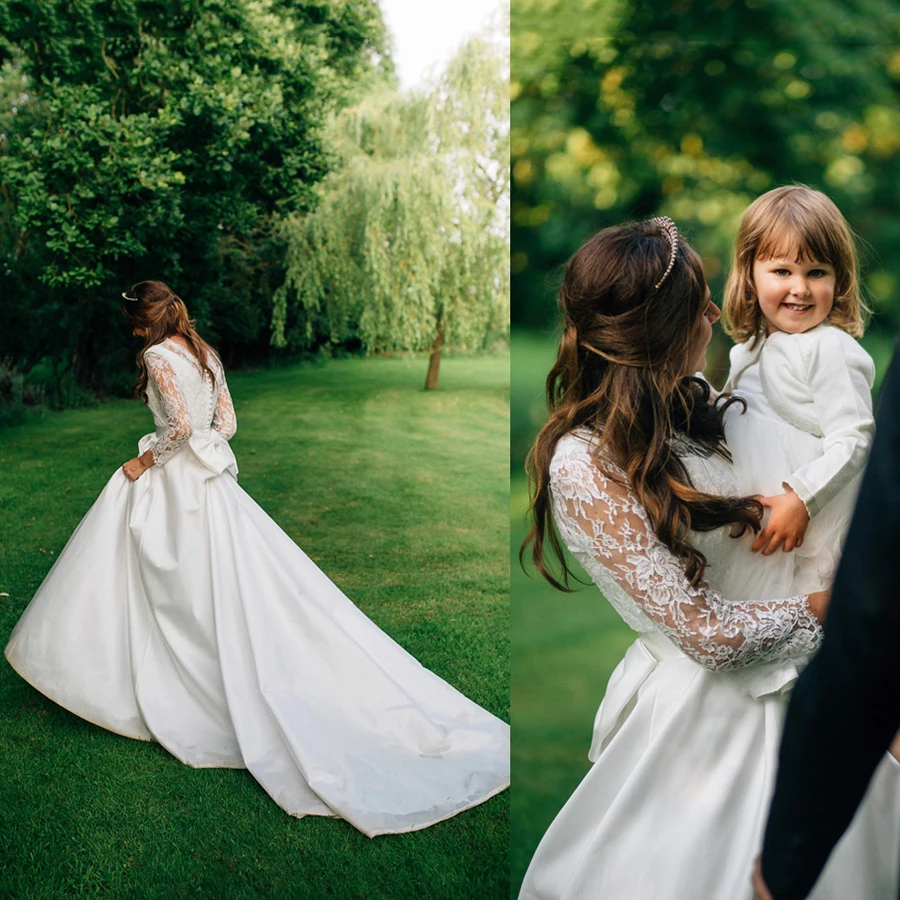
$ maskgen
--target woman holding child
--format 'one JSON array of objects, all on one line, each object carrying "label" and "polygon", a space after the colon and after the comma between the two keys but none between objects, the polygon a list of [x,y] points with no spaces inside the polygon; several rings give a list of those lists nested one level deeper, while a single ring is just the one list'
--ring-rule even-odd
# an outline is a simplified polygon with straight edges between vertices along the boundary
[{"label": "woman holding child", "polygon": [[[759,849],[774,775],[786,692],[821,638],[833,568],[856,485],[872,435],[872,362],[856,343],[865,310],[859,300],[852,238],[843,218],[828,198],[806,187],[775,190],[756,201],[744,217],[725,303],[726,316],[739,343],[732,355],[731,398],[716,398],[700,372],[718,310],[711,302],[700,260],[668,218],[603,230],[585,243],[570,260],[559,296],[566,323],[557,360],[547,380],[551,414],[530,455],[534,522],[529,538],[536,567],[558,588],[568,585],[564,543],[638,637],[613,674],[595,721],[590,757],[596,763],[548,830],[534,857],[519,895],[524,900],[595,898],[606,900],[731,900],[751,897],[750,872]],[[900,836],[900,765],[888,757],[875,776],[867,798],[813,893],[813,898],[895,897]],[[548,568],[548,555],[562,567],[558,578]]]}]

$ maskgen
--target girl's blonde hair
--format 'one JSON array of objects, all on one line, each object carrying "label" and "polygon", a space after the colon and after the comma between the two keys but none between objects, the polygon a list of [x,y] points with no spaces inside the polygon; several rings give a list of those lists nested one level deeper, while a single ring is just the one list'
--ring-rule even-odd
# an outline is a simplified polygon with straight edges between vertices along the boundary
[{"label": "girl's blonde hair", "polygon": [[834,266],[836,276],[833,306],[826,320],[856,338],[861,337],[870,313],[860,295],[856,251],[852,231],[835,204],[824,194],[803,185],[789,185],[772,190],[756,199],[744,213],[735,243],[733,263],[726,285],[722,311],[724,330],[739,344],[765,332],[765,320],[759,305],[753,281],[753,269],[755,261],[775,258],[816,260]]}]

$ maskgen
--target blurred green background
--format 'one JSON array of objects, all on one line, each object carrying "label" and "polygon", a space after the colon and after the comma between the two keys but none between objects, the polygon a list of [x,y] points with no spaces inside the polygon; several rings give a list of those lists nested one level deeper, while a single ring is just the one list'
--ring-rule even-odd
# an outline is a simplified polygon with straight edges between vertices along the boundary
[{"label": "blurred green background", "polygon": [[[522,571],[515,556],[526,531],[527,490],[523,470],[526,451],[545,418],[544,380],[555,355],[557,324],[555,296],[565,261],[590,234],[609,225],[667,213],[703,258],[714,301],[720,302],[740,215],[754,198],[777,185],[803,182],[830,195],[858,235],[865,297],[875,314],[863,343],[875,359],[880,384],[900,322],[900,218],[897,201],[900,164],[900,5],[882,0],[858,2],[811,0],[676,0],[670,3],[605,0],[512,0],[511,160],[512,168],[512,417],[511,421],[512,713],[513,730],[512,893],[514,897],[538,840],[586,771],[591,724],[609,675],[633,637],[593,587],[565,596]],[[717,387],[724,383],[730,340],[716,328],[706,374]]]}]

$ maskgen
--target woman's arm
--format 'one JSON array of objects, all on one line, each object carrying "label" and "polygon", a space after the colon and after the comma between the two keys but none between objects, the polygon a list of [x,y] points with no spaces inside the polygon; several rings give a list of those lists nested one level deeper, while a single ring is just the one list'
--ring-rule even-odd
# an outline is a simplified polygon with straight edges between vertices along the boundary
[{"label": "woman's arm", "polygon": [[588,566],[600,566],[657,627],[694,660],[709,669],[731,669],[759,662],[793,659],[807,655],[818,646],[822,633],[819,619],[824,613],[824,596],[805,596],[732,604],[704,583],[694,586],[687,581],[681,561],[662,543],[651,528],[645,512],[631,489],[604,476],[593,462],[587,449],[557,453],[551,466],[551,484],[556,522],[569,549]]},{"label": "woman's arm", "polygon": [[123,465],[123,470],[127,477],[134,481],[145,471],[153,465],[163,466],[174,453],[191,437],[193,430],[189,413],[174,371],[169,363],[158,354],[147,352],[144,358],[147,366],[149,378],[161,398],[167,421],[167,428],[154,447],[135,459],[130,460]]},{"label": "woman's arm", "polygon": [[212,428],[228,441],[236,432],[236,417],[231,396],[223,374],[222,384],[217,397],[216,407],[212,424]]}]

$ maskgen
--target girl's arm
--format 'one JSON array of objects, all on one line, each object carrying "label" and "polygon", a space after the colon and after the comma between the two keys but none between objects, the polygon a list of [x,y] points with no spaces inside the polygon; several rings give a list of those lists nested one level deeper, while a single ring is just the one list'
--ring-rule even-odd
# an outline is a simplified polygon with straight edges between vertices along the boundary
[{"label": "girl's arm", "polygon": [[[812,414],[823,436],[823,451],[821,456],[792,473],[786,483],[803,502],[812,518],[863,470],[874,434],[871,389],[874,378],[874,365],[871,358],[853,338],[836,328],[825,328],[816,340],[795,342],[798,355],[785,359],[803,366],[799,374],[804,378],[812,399]],[[770,341],[772,350],[788,346],[789,341]]]},{"label": "girl's arm", "polygon": [[794,471],[784,482],[785,493],[760,499],[772,514],[751,548],[755,551],[762,550],[765,556],[774,553],[783,543],[785,552],[801,545],[810,520],[862,471],[874,432],[871,398],[874,367],[871,359],[853,338],[836,328],[828,327],[810,333],[769,338],[765,353],[765,385],[771,404],[785,419],[810,432],[822,434],[823,451],[820,457]]},{"label": "girl's arm", "polygon": [[600,473],[586,449],[558,451],[551,466],[551,485],[555,517],[564,541],[588,571],[599,572],[601,587],[606,575],[687,655],[708,669],[733,669],[758,662],[785,660],[805,656],[819,645],[827,596],[818,595],[740,603],[728,601],[704,583],[692,587],[686,578],[681,561],[659,540],[649,523],[645,512],[632,490]]}]

